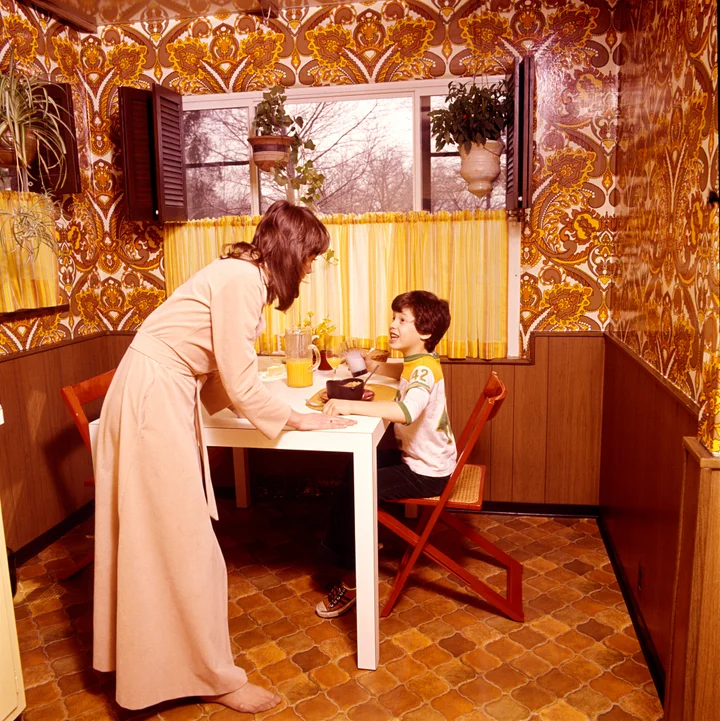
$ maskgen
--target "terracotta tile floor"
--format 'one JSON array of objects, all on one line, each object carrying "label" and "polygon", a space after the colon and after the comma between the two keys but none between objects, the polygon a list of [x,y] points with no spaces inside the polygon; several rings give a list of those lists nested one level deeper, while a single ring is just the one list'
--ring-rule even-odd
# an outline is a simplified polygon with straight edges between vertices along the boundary
[{"label": "terracotta tile floor", "polygon": [[[312,612],[323,591],[313,559],[328,504],[322,500],[302,500],[264,502],[251,511],[239,511],[223,500],[218,534],[228,563],[230,583],[230,631],[237,663],[246,669],[252,682],[276,689],[284,699],[281,706],[256,718],[322,720],[326,719],[427,721],[438,719],[517,721],[540,718],[544,721],[661,719],[661,708],[595,522],[585,520],[483,515],[471,517],[475,526],[524,564],[525,624],[505,620],[429,562],[419,566],[391,617],[381,620],[381,666],[376,672],[360,671],[355,666],[355,615],[324,622]],[[253,718],[192,699],[160,705],[142,713],[122,711],[114,703],[113,676],[91,670],[91,571],[87,569],[70,581],[55,584],[53,574],[92,546],[90,522],[66,535],[19,569],[20,587],[15,602],[28,705],[23,721],[126,719],[184,720]],[[387,596],[392,573],[402,549],[396,539],[382,537],[380,598]],[[461,550],[467,566],[499,587],[505,578],[471,549]],[[438,545],[449,545],[452,537],[439,533]]]}]

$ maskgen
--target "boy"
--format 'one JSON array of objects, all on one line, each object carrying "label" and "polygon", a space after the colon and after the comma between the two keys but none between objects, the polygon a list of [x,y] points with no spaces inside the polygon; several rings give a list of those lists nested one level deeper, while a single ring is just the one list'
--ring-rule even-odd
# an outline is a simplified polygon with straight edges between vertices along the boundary
[{"label": "boy", "polygon": [[[456,448],[447,413],[444,383],[439,357],[433,352],[450,325],[449,304],[427,291],[411,291],[395,298],[392,304],[393,318],[389,331],[389,348],[403,352],[404,363],[375,363],[368,359],[369,371],[378,366],[376,373],[400,379],[400,387],[395,401],[377,402],[350,401],[330,399],[322,412],[331,415],[360,415],[380,417],[393,422],[398,449],[388,452],[378,451],[377,496],[379,501],[411,497],[433,497],[441,494],[456,464]],[[335,498],[330,522],[323,543],[323,554],[334,564],[349,572],[341,583],[336,584],[316,608],[316,613],[323,618],[337,617],[350,609],[355,603],[354,563],[355,559],[353,491],[351,469]]]}]

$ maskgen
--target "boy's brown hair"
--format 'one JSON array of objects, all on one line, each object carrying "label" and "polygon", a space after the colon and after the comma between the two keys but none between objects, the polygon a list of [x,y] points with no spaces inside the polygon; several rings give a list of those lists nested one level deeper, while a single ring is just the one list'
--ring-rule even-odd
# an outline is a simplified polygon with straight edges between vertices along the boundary
[{"label": "boy's brown hair", "polygon": [[328,231],[319,219],[308,209],[282,200],[272,204],[259,222],[251,244],[240,242],[226,246],[221,257],[247,260],[268,270],[268,292],[267,303],[270,304],[277,299],[277,308],[282,311],[287,310],[298,296],[300,285],[305,273],[305,266],[308,260],[327,251],[330,240]]},{"label": "boy's brown hair", "polygon": [[392,311],[399,313],[405,310],[409,310],[413,313],[415,328],[420,335],[431,335],[424,342],[425,347],[428,352],[433,352],[439,342],[448,330],[451,320],[448,302],[427,291],[410,291],[397,296],[392,303]]}]

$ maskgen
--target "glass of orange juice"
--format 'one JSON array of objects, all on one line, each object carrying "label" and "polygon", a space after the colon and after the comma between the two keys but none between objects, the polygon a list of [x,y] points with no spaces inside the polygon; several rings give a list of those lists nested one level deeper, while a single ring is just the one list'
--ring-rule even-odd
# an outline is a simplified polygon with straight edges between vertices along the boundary
[{"label": "glass of orange juice", "polygon": [[328,362],[335,371],[343,361],[343,355],[342,351],[343,345],[341,336],[327,336],[325,340],[326,346],[326,357]]}]

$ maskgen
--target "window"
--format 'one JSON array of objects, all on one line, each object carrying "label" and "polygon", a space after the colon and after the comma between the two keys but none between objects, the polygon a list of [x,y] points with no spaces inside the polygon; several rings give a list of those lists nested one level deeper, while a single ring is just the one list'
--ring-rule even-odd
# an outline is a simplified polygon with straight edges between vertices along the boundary
[{"label": "window", "polygon": [[[427,113],[445,100],[449,79],[315,88],[287,88],[287,108],[291,115],[303,115],[310,136],[318,146],[313,154],[318,169],[326,175],[325,198],[319,202],[321,212],[341,215],[374,211],[497,209],[517,210],[530,207],[533,160],[534,62],[530,56],[517,63],[510,79],[510,92],[514,100],[513,120],[506,130],[506,157],[501,158],[501,174],[490,195],[480,200],[468,193],[458,171],[459,157],[455,151],[438,152],[432,147]],[[284,193],[267,173],[258,173],[246,142],[256,104],[262,100],[262,91],[217,95],[181,96],[157,84],[152,90],[120,88],[120,108],[128,217],[134,220],[184,220],[203,217],[222,217],[226,220],[250,220],[225,216],[258,215]],[[516,213],[508,218],[508,282],[507,287],[508,357],[519,356],[519,334],[514,332],[520,316],[520,224]],[[488,77],[485,82],[496,82],[500,77]]]},{"label": "window", "polygon": [[[420,210],[501,209],[506,207],[506,153],[501,158],[501,174],[489,196],[479,199],[468,192],[459,172],[460,159],[457,151],[446,147],[444,152],[436,153],[430,135],[428,110],[443,106],[449,79],[357,86],[345,86],[318,88],[288,88],[286,108],[291,116],[301,115],[305,121],[304,130],[317,146],[311,157],[326,179],[318,209],[325,213],[354,213]],[[269,173],[257,173],[245,142],[255,105],[262,99],[262,91],[214,96],[183,96],[183,114],[186,125],[185,157],[191,218],[215,217],[231,213],[261,213],[274,201],[285,196],[285,189],[278,186]],[[497,82],[500,77],[492,77],[487,82]]]},{"label": "window", "polygon": [[247,138],[249,133],[248,108],[228,108],[224,109],[184,111],[184,145],[188,206],[188,219],[234,215],[248,215],[251,211],[251,195],[249,165],[250,153]]}]

